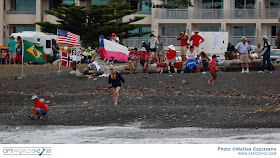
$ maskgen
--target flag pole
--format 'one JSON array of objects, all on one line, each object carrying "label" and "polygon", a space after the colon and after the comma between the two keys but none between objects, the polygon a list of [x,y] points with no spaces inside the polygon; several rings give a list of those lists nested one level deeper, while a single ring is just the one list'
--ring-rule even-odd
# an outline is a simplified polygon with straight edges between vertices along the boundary
[{"label": "flag pole", "polygon": [[61,53],[62,55],[61,50],[59,50],[59,58],[60,56],[59,61],[59,70],[58,74],[60,75],[61,69],[61,58],[62,60]]},{"label": "flag pole", "polygon": [[24,48],[23,37],[22,39],[22,78],[24,76],[23,67],[23,62],[24,52]]}]

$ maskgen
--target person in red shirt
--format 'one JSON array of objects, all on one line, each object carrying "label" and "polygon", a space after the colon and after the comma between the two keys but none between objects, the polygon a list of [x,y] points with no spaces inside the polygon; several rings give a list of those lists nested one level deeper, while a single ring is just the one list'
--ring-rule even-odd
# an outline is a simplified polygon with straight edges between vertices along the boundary
[{"label": "person in red shirt", "polygon": [[174,66],[173,68],[175,61],[176,63],[176,56],[177,56],[175,48],[173,45],[171,45],[167,47],[169,48],[169,49],[166,54],[167,62],[167,66],[169,73],[173,71],[174,70]]},{"label": "person in red shirt", "polygon": [[150,59],[150,55],[149,54],[144,47],[140,50],[140,55],[139,53],[140,59],[140,64],[143,65],[144,69],[142,70],[145,71],[147,74],[148,72],[148,63]]},{"label": "person in red shirt", "polygon": [[211,64],[210,71],[212,75],[211,79],[209,80],[208,81],[209,86],[210,85],[214,85],[215,83],[216,77],[217,79],[217,74],[216,74],[219,70],[216,65],[216,59],[217,59],[216,55],[213,55],[212,58]]},{"label": "person in red shirt", "polygon": [[32,109],[33,113],[27,117],[31,117],[29,118],[33,119],[35,115],[38,115],[38,118],[41,119],[43,118],[43,116],[47,115],[48,111],[48,109],[46,105],[42,102],[40,101],[36,95],[35,95],[31,98],[34,102],[34,107]]},{"label": "person in red shirt", "polygon": [[131,75],[134,69],[135,71],[135,66],[136,66],[139,59],[139,55],[138,50],[139,49],[135,48],[131,51],[130,50],[129,56],[128,54],[130,69],[130,71]]},{"label": "person in red shirt", "polygon": [[187,48],[188,44],[188,38],[189,38],[187,34],[183,31],[184,32],[181,32],[179,36],[178,35],[177,40],[181,40],[180,48],[180,52],[182,60],[182,61],[186,61],[186,54],[188,47]]},{"label": "person in red shirt", "polygon": [[193,41],[192,46],[194,46],[195,51],[199,54],[200,54],[199,44],[200,45],[203,41],[204,43],[204,39],[199,35],[198,36],[199,31],[197,30],[196,30],[194,35],[190,38],[190,41]]}]

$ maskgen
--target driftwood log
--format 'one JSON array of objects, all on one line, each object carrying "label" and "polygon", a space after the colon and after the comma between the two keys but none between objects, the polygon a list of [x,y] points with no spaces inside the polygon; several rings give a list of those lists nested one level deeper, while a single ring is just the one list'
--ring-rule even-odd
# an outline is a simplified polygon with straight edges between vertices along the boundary
[{"label": "driftwood log", "polygon": [[[217,63],[218,68],[219,68],[224,71],[237,69],[241,69],[240,60],[238,59],[234,59],[236,60],[220,60],[218,64]],[[82,77],[89,77],[102,75],[104,72],[104,74],[108,74],[110,69],[110,66],[106,65],[101,61],[98,61],[98,63],[101,67],[100,71],[88,70],[87,70],[82,74],[77,75],[77,76]],[[167,69],[168,68],[157,67],[157,64],[150,64],[148,67],[148,72],[151,73],[159,73],[163,68],[164,72],[168,72]],[[124,74],[128,74],[130,73],[129,64],[125,64],[123,65],[115,66],[115,68],[119,73]],[[255,59],[250,61],[250,69],[261,69],[262,61],[262,59]],[[132,72],[135,73],[145,73],[145,71],[143,71],[143,66],[138,62],[135,68],[137,68]],[[177,72],[180,72],[184,70],[186,66],[185,62],[183,62],[182,69],[178,69]],[[201,71],[202,69],[202,65],[198,63],[198,67]]]}]

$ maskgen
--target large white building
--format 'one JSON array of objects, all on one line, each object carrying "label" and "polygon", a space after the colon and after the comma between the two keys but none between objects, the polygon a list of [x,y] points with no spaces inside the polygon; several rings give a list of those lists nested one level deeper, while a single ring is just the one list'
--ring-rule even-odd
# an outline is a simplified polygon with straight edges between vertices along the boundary
[{"label": "large white building", "polygon": [[[121,20],[127,20],[133,16],[145,16],[145,19],[137,22],[139,24],[143,24],[146,26],[139,29],[133,30],[133,32],[149,31],[153,31],[154,35],[162,35],[166,45],[168,45],[171,40],[174,45],[179,45],[179,41],[175,40],[180,32],[186,30],[189,34],[196,29],[200,31],[222,31],[229,32],[229,42],[236,44],[242,36],[246,36],[252,44],[256,44],[261,41],[261,36],[266,34],[273,45],[276,37],[276,32],[280,30],[280,25],[279,21],[280,15],[280,0],[192,0],[194,7],[181,7],[177,9],[166,9],[150,8],[144,5],[145,0],[141,3],[137,3],[129,0],[126,1],[132,3],[135,8],[141,10],[137,13],[126,17]],[[35,25],[34,22],[46,21],[55,22],[55,17],[54,17],[43,12],[46,10],[57,7],[61,3],[75,3],[79,5],[87,6],[93,3],[96,4],[102,4],[107,3],[107,0],[90,0],[86,1],[72,0],[0,0],[0,45],[6,45],[9,35],[12,33],[24,31],[40,31],[39,26]],[[146,40],[148,35],[141,37],[126,39],[122,42],[126,45],[131,47],[140,45],[142,40]],[[158,0],[153,0],[154,3],[158,4],[166,2]]]}]

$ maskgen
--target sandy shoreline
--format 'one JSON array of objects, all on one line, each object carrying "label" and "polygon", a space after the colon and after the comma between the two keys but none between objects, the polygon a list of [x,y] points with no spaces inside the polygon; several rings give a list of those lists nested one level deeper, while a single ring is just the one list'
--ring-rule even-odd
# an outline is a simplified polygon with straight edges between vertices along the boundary
[{"label": "sandy shoreline", "polygon": [[[71,69],[64,68],[60,76],[56,75],[56,67],[37,66],[25,68],[26,78],[17,81],[17,78],[20,74],[20,69],[16,68],[12,69],[0,69],[0,125],[53,125],[76,126],[90,126],[123,125],[135,122],[142,122],[141,128],[160,128],[189,127],[226,128],[280,128],[279,112],[275,111],[280,104],[280,71],[276,70],[271,74],[258,74],[255,70],[248,74],[242,74],[239,72],[219,72],[215,87],[207,85],[207,81],[210,77],[210,73],[203,75],[201,73],[193,74],[157,74],[150,74],[145,78],[146,74],[123,75],[127,83],[127,87],[123,87],[120,97],[120,103],[118,107],[113,107],[113,100],[110,92],[107,88],[108,84],[107,78],[99,78],[95,77],[90,79],[76,77],[68,74]],[[30,120],[27,117],[33,104],[30,98],[32,94],[36,94],[47,101],[50,112],[47,117],[42,120]]]}]

